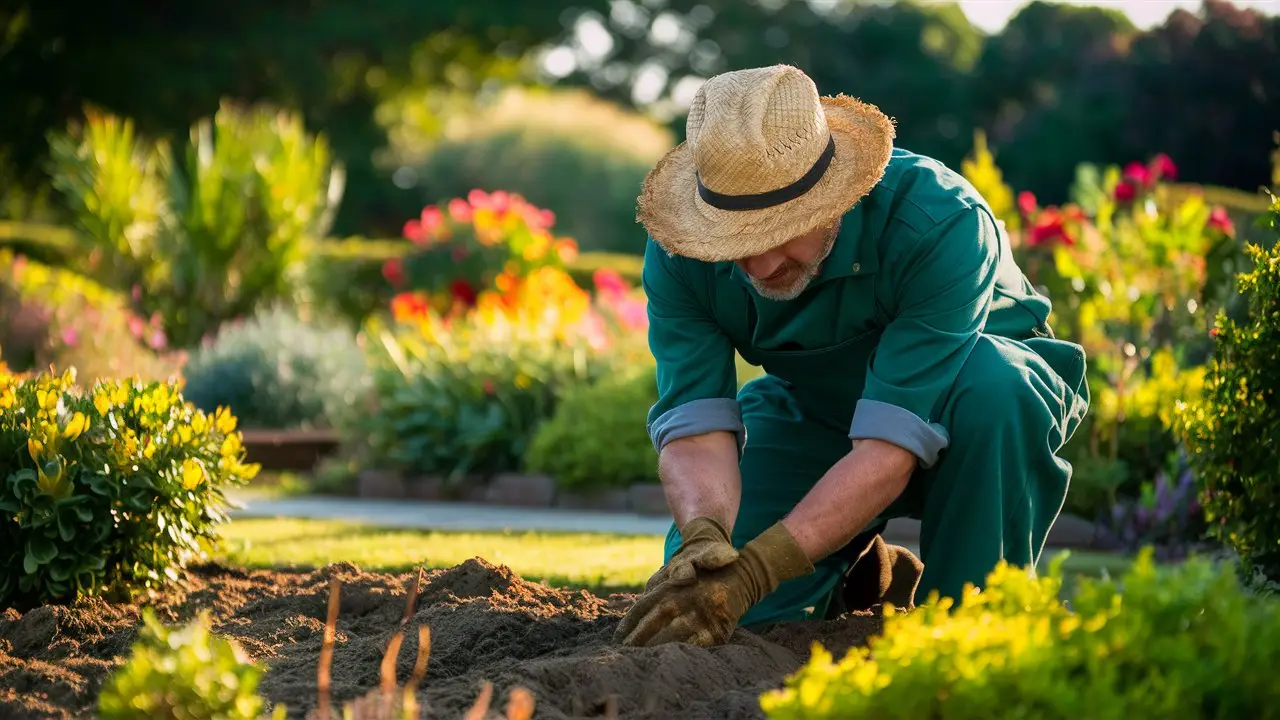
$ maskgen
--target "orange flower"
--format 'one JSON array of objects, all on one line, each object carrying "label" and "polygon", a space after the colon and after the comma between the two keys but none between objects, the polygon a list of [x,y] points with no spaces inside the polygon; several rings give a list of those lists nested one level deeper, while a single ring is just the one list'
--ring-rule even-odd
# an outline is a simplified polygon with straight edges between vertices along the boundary
[{"label": "orange flower", "polygon": [[579,251],[577,243],[571,238],[562,238],[556,242],[556,252],[562,262],[567,263],[572,263],[577,259]]}]

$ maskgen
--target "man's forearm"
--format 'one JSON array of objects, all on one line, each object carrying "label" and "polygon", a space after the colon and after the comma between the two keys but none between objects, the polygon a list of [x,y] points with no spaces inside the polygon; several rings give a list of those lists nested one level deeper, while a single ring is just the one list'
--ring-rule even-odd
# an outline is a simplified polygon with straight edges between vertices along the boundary
[{"label": "man's forearm", "polygon": [[678,528],[682,527],[690,520],[697,517],[709,517],[715,519],[731,532],[739,507],[741,492],[738,448],[734,434],[726,432],[715,432],[709,434],[675,440],[665,446],[660,454],[659,471],[667,500]]},{"label": "man's forearm", "polygon": [[897,498],[905,488],[916,465],[916,458],[908,452],[892,444],[876,440],[861,440],[852,451],[833,466],[785,518],[783,522],[812,561],[816,562],[844,546]]}]

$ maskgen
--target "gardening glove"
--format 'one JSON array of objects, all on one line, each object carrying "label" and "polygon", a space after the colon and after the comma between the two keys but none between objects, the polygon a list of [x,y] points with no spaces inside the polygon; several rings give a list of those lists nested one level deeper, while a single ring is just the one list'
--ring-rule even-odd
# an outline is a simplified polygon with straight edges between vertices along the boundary
[{"label": "gardening glove", "polygon": [[877,605],[890,603],[897,608],[909,609],[914,606],[914,597],[923,569],[921,561],[907,548],[885,543],[882,537],[877,535],[868,549],[847,572],[842,596],[845,611],[866,611]]},{"label": "gardening glove", "polygon": [[615,634],[615,641],[632,646],[651,646],[668,642],[685,642],[704,647],[726,643],[744,614],[786,580],[806,575],[814,571],[814,566],[783,524],[779,522],[748,543],[740,552],[737,560],[717,570],[698,571],[695,582],[687,584],[664,583],[641,597],[620,624]]},{"label": "gardening glove", "polygon": [[682,545],[667,563],[650,577],[645,587],[646,594],[663,582],[671,582],[678,585],[687,585],[693,582],[696,574],[694,569],[712,570],[724,567],[738,558],[738,552],[731,543],[729,534],[719,522],[706,516],[691,519],[681,530]]}]

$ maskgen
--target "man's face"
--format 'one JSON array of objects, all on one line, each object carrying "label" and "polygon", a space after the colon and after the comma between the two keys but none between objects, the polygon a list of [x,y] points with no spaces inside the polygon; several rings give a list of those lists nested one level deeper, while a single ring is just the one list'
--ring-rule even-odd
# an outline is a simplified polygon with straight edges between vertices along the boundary
[{"label": "man's face", "polygon": [[814,278],[820,273],[822,264],[831,250],[840,226],[839,220],[834,225],[821,227],[792,239],[780,247],[765,253],[736,261],[737,265],[747,274],[756,290],[761,296],[773,300],[790,300],[800,295]]}]

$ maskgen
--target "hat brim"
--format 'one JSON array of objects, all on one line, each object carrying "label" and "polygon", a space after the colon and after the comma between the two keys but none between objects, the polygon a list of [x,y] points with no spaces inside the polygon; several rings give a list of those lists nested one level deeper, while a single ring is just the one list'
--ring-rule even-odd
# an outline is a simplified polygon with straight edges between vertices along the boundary
[{"label": "hat brim", "polygon": [[891,154],[895,132],[892,121],[876,107],[844,95],[821,98],[825,117],[835,143],[834,158],[820,181],[799,198],[762,210],[720,210],[705,203],[697,192],[697,170],[687,141],[668,152],[647,175],[637,202],[637,220],[642,223],[654,241],[670,253],[710,262],[735,260],[764,253],[814,229],[833,223],[870,191],[882,177]]}]

